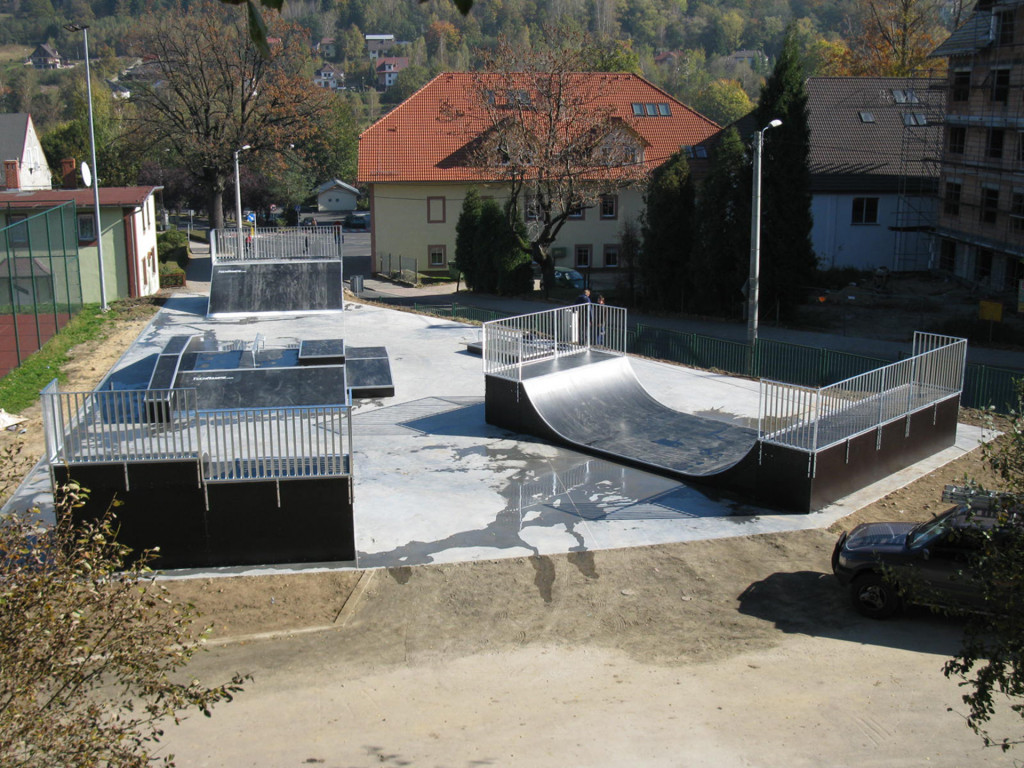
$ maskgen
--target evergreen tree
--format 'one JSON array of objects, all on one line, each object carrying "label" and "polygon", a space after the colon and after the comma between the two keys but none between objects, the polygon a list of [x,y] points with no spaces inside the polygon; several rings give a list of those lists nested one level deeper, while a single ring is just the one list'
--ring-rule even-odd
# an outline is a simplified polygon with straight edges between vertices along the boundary
[{"label": "evergreen tree", "polygon": [[689,309],[693,284],[689,279],[694,229],[694,186],[686,156],[678,151],[668,161],[653,172],[645,197],[645,212],[642,229],[644,243],[640,265],[647,303],[656,309],[675,311]]},{"label": "evergreen tree", "polygon": [[477,189],[471,187],[466,193],[456,226],[455,259],[455,265],[463,274],[467,287],[474,291],[477,287],[478,266],[476,261],[474,248],[477,231],[480,225],[480,217],[482,202]]},{"label": "evergreen tree", "polygon": [[508,223],[505,212],[494,199],[488,199],[481,202],[478,222],[473,243],[474,262],[477,268],[475,290],[491,293],[510,293],[517,292],[518,284],[514,274],[519,264],[528,263],[528,258],[521,248],[515,233]]},{"label": "evergreen tree", "polygon": [[743,300],[741,289],[749,274],[749,242],[751,170],[745,148],[735,128],[728,128],[712,153],[710,171],[703,183],[697,207],[698,243],[691,260],[692,279],[698,287],[692,307],[694,312],[728,317],[737,315]]},{"label": "evergreen tree", "polygon": [[782,125],[765,132],[762,168],[762,191],[760,301],[762,317],[776,313],[782,317],[790,316],[802,300],[806,289],[812,282],[817,262],[811,243],[812,216],[811,209],[810,174],[808,166],[809,134],[807,102],[802,65],[795,34],[795,28],[791,26],[772,74],[762,89],[760,103],[755,113],[757,129],[761,129],[774,119],[782,119]]}]

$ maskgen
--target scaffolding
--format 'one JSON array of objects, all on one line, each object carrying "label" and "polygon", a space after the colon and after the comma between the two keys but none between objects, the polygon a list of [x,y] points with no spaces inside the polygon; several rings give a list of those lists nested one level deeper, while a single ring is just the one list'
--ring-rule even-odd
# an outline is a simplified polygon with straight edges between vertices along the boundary
[{"label": "scaffolding", "polygon": [[1018,290],[1024,274],[1024,62],[1024,0],[997,3],[981,0],[967,22],[935,50],[933,57],[948,57],[948,100],[940,185],[941,208],[937,232],[939,240],[938,268],[993,291],[1010,293]]}]

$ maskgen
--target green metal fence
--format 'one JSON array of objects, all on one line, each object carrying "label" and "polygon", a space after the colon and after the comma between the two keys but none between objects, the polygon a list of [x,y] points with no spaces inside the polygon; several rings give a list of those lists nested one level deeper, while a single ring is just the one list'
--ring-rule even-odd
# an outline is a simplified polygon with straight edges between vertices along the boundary
[{"label": "green metal fence", "polygon": [[[748,344],[640,324],[627,332],[627,351],[632,354],[757,378],[763,378],[811,387],[823,387],[889,364],[894,360],[759,338],[752,356]],[[1024,372],[973,364],[967,364],[961,403],[964,407],[991,408],[1002,414],[1017,407],[1016,382],[1024,378]],[[459,305],[417,305],[414,310],[443,317],[481,322],[505,318],[513,314]]]},{"label": "green metal fence", "polygon": [[0,210],[0,375],[5,375],[38,349],[68,323],[82,307],[82,294],[78,255],[77,222],[74,202],[69,202],[32,215],[9,206]]},{"label": "green metal fence", "polygon": [[447,318],[465,320],[482,323],[514,316],[514,313],[489,310],[457,304],[431,305],[413,304],[413,310],[419,312]]}]

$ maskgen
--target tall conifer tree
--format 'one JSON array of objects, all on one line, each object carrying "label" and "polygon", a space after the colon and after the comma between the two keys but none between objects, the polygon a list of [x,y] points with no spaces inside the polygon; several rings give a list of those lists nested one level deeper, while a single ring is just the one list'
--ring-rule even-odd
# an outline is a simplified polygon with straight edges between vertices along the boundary
[{"label": "tall conifer tree", "polygon": [[812,282],[817,262],[811,243],[812,224],[809,157],[809,134],[807,100],[802,66],[794,27],[789,28],[778,62],[762,89],[760,103],[755,113],[757,129],[765,128],[772,119],[782,119],[782,125],[765,132],[762,168],[762,194],[760,296],[761,317],[791,316]]},{"label": "tall conifer tree", "polygon": [[647,302],[657,309],[675,311],[688,310],[694,286],[688,280],[693,239],[694,187],[688,162],[684,154],[677,152],[668,161],[653,172],[645,197],[645,211],[642,230],[644,243],[640,265]]},{"label": "tall conifer tree", "polygon": [[749,274],[749,239],[751,170],[745,147],[735,127],[723,131],[721,139],[712,152],[710,171],[703,183],[697,207],[698,243],[691,260],[692,279],[700,288],[695,297],[693,311],[716,316],[737,317],[744,300],[741,290]]}]

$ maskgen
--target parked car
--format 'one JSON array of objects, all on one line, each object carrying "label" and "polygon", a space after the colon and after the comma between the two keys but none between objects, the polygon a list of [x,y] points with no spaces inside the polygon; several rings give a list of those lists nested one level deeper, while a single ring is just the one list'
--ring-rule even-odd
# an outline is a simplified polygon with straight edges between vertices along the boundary
[{"label": "parked car", "polygon": [[351,230],[368,230],[370,227],[370,213],[349,213],[344,220],[344,227]]},{"label": "parked car", "polygon": [[[967,611],[985,610],[980,584],[969,576],[968,563],[984,539],[981,534],[997,525],[999,519],[992,508],[991,497],[977,497],[961,488],[947,486],[943,499],[962,503],[927,521],[919,524],[896,522],[872,523],[863,524],[840,536],[832,555],[833,572],[840,582],[849,588],[852,603],[861,614],[873,618],[886,618],[898,612],[905,603],[932,605]],[[1011,524],[1019,524],[1019,517],[1010,517]]]},{"label": "parked car", "polygon": [[[584,278],[582,274],[575,270],[570,268],[556,266],[554,269],[554,283],[555,287],[569,288],[576,290],[582,290],[584,286]],[[542,266],[535,262],[531,262],[534,279],[538,280],[542,280]]]},{"label": "parked car", "polygon": [[556,286],[572,288],[576,290],[582,290],[584,287],[584,279],[581,273],[573,269],[561,267],[555,267],[554,278]]}]

